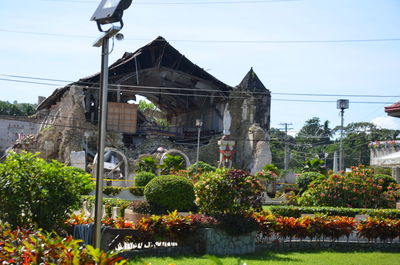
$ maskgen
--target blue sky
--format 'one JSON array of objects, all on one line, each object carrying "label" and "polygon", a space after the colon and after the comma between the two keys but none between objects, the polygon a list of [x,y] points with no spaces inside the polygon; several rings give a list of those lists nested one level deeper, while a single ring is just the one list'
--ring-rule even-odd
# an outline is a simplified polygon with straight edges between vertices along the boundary
[{"label": "blue sky", "polygon": [[[323,100],[334,101],[342,97],[321,97],[278,95],[273,93],[306,93],[350,95],[383,95],[391,97],[350,98],[350,109],[345,112],[345,122],[370,121],[374,120],[386,127],[400,128],[400,119],[388,119],[383,109],[387,104],[357,104],[351,102],[396,102],[400,100],[400,41],[321,43],[266,43],[218,42],[228,40],[239,41],[347,40],[400,38],[400,0],[309,0],[248,3],[244,0],[238,1],[220,0],[216,3],[208,0],[143,0],[134,2],[124,15],[125,26],[123,30],[126,40],[116,43],[110,58],[110,64],[120,57],[126,51],[133,51],[161,35],[189,59],[222,81],[232,86],[237,85],[252,66],[264,85],[272,92],[272,127],[280,127],[279,123],[286,122],[293,123],[294,130],[299,130],[307,119],[317,116],[324,120],[329,120],[332,127],[341,124],[335,102],[318,103],[277,101],[281,99]],[[1,36],[0,47],[1,55],[0,74],[39,77],[74,81],[97,72],[100,67],[100,49],[91,46],[99,34],[95,23],[88,21],[100,1],[92,0],[2,0],[0,32]],[[0,80],[0,100],[24,102],[36,102],[38,95],[47,96],[62,83],[56,81],[54,86],[18,83]],[[194,42],[188,40],[213,41],[217,42]],[[0,79],[9,78],[1,75]]]}]

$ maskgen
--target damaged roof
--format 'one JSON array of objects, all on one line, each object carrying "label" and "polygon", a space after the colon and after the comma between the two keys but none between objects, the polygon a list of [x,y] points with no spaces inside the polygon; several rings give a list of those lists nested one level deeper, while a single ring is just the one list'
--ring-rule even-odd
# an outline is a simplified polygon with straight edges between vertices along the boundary
[{"label": "damaged roof", "polygon": [[[233,88],[217,79],[202,68],[193,63],[171,45],[162,37],[158,37],[153,41],[132,53],[127,52],[119,59],[109,67],[109,86],[110,92],[118,86],[121,91],[122,98],[134,95],[140,95],[144,96],[160,107],[161,110],[174,113],[178,113],[192,109],[201,108],[205,95],[214,102],[225,101],[229,95]],[[47,108],[59,101],[65,92],[73,85],[80,85],[85,87],[85,89],[99,89],[100,73],[96,73],[67,86],[56,90],[37,107],[38,110]],[[253,91],[255,90],[269,93],[252,69],[247,74],[243,80],[238,86]]]}]

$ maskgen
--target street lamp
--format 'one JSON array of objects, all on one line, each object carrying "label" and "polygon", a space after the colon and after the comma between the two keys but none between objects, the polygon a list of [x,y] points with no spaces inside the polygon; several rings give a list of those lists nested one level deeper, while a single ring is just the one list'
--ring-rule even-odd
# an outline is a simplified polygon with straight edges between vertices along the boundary
[{"label": "street lamp", "polygon": [[131,6],[132,0],[102,0],[102,1],[92,16],[91,21],[96,21],[99,31],[104,32],[104,31],[101,27],[101,25],[109,24],[114,23],[119,21],[121,30],[123,26],[122,15],[123,17],[123,11]]},{"label": "street lamp", "polygon": [[342,143],[343,133],[344,115],[344,110],[349,108],[349,100],[345,99],[340,99],[338,100],[337,101],[337,109],[340,109],[341,119],[341,128],[340,139],[340,143],[339,162],[339,170],[343,170],[344,165],[343,156],[343,147]]},{"label": "street lamp", "polygon": [[[104,177],[104,155],[106,132],[107,113],[108,77],[108,66],[109,44],[109,39],[116,35],[122,29],[123,25],[122,19],[123,11],[129,7],[132,1],[133,0],[102,0],[102,1],[92,16],[91,21],[96,21],[99,31],[104,33],[94,44],[95,47],[102,47],[101,56],[100,90],[100,105],[99,112],[98,137],[97,148],[96,179],[95,215],[94,248],[101,248],[101,230],[102,208],[102,193],[103,185],[102,181]],[[113,25],[107,30],[103,30],[101,25],[119,22],[120,26]]]},{"label": "street lamp", "polygon": [[195,125],[198,129],[197,149],[196,158],[196,171],[198,167],[199,157],[199,150],[200,140],[200,136],[201,128],[203,124],[202,120],[198,119],[196,119],[196,121]]}]

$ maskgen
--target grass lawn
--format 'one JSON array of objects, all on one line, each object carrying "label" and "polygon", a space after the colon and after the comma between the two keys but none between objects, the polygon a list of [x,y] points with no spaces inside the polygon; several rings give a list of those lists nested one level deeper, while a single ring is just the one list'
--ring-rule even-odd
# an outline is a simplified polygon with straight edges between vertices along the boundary
[{"label": "grass lawn", "polygon": [[277,252],[266,251],[253,254],[233,257],[218,257],[222,263],[217,263],[205,257],[197,256],[158,257],[150,257],[133,259],[128,263],[132,265],[136,264],[167,265],[171,264],[180,265],[239,265],[238,261],[239,257],[242,262],[241,264],[254,265],[266,265],[270,264],[277,265],[282,264],[289,265],[287,264],[302,265],[302,264],[313,265],[319,264],[324,265],[387,265],[400,264],[400,253],[394,252],[385,252],[341,251],[325,251],[281,252],[283,251]]}]

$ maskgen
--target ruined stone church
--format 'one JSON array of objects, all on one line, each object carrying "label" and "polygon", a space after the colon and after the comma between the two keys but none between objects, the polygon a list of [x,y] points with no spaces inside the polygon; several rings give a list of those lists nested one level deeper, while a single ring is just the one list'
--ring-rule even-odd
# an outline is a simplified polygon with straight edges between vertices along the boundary
[{"label": "ruined stone church", "polygon": [[[179,150],[187,154],[191,163],[195,162],[198,128],[194,125],[197,118],[203,122],[200,137],[200,160],[214,165],[218,164],[227,148],[225,142],[230,146],[232,166],[254,172],[258,170],[264,165],[271,162],[268,134],[270,126],[271,93],[262,83],[251,67],[239,85],[232,87],[222,82],[192,62],[172,46],[163,37],[159,37],[132,53],[127,52],[109,68],[108,116],[107,127],[107,146],[115,148],[125,153],[128,158],[135,159],[141,154],[155,152],[159,147]],[[98,73],[55,90],[52,94],[40,103],[37,110],[42,123],[37,143],[38,149],[46,159],[56,159],[67,163],[71,161],[71,152],[85,150],[87,155],[93,157],[96,153],[100,74]],[[153,103],[158,109],[141,111],[135,103],[137,96],[142,96]]]}]

